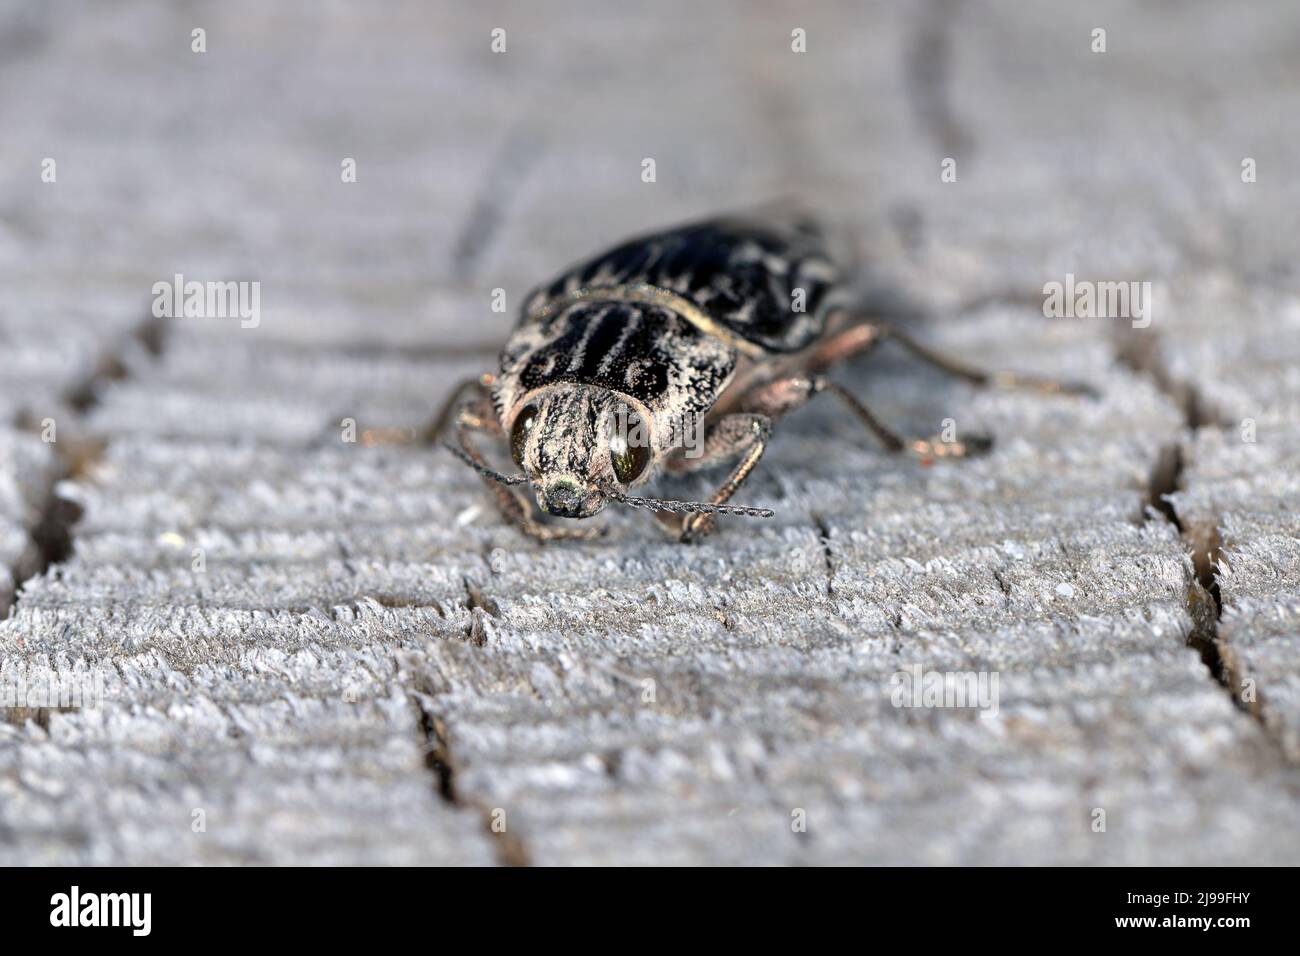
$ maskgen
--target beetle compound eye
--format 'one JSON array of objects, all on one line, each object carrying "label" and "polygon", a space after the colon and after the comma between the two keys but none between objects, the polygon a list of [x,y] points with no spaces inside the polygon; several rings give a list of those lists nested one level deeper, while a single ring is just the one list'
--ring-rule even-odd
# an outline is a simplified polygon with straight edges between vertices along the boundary
[{"label": "beetle compound eye", "polygon": [[625,416],[618,419],[610,439],[610,455],[615,475],[620,483],[627,484],[637,479],[649,464],[651,455],[648,436],[641,420],[636,414],[630,412]]},{"label": "beetle compound eye", "polygon": [[522,410],[517,417],[511,431],[511,447],[513,459],[518,467],[523,468],[523,454],[528,435],[534,424],[538,415],[537,406],[529,405]]},{"label": "beetle compound eye", "polygon": [[611,445],[611,457],[615,474],[620,483],[627,484],[636,480],[645,469],[650,459],[650,449],[642,445],[629,445],[616,443]]}]

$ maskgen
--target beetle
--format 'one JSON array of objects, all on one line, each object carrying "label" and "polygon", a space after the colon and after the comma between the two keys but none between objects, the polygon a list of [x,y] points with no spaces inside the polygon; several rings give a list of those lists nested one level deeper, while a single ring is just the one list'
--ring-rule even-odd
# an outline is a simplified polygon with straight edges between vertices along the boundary
[{"label": "beetle", "polygon": [[[941,356],[895,327],[863,313],[831,257],[823,230],[806,214],[781,218],[736,216],[704,220],[634,238],[571,268],[527,295],[516,327],[500,355],[499,371],[467,380],[456,387],[425,436],[434,441],[454,426],[458,443],[446,446],[481,475],[495,494],[505,519],[540,540],[592,537],[604,530],[544,523],[516,488],[530,485],[541,513],[572,519],[589,519],[612,501],[657,512],[660,522],[683,543],[697,540],[713,530],[716,515],[771,517],[771,510],[728,504],[763,456],[776,421],[821,393],[833,394],[890,450],[929,458],[963,458],[988,450],[986,437],[948,443],[935,438],[904,438],[882,424],[861,400],[825,376],[831,367],[891,339],[921,360],[974,384],[1034,388],[1047,392],[1089,394],[1088,387],[1008,372],[986,373]],[[631,494],[661,471],[679,474],[731,462],[732,469],[708,501],[678,501]],[[519,472],[507,475],[490,467],[470,437],[477,431],[506,441]],[[693,450],[682,439],[692,426],[698,439]]]}]

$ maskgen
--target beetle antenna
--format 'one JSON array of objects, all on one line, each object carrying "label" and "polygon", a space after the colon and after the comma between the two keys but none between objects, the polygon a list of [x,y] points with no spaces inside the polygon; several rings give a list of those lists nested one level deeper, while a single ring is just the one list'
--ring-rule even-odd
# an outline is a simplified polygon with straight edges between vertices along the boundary
[{"label": "beetle antenna", "polygon": [[503,485],[517,485],[528,481],[527,474],[506,475],[496,471],[477,461],[464,451],[448,443],[442,445],[480,474]]},{"label": "beetle antenna", "polygon": [[694,513],[717,514],[750,517],[769,518],[774,516],[774,511],[767,509],[700,502],[692,502],[643,497],[629,496],[613,490],[608,490],[604,493],[610,498],[631,507],[655,511],[669,512],[681,514]]}]

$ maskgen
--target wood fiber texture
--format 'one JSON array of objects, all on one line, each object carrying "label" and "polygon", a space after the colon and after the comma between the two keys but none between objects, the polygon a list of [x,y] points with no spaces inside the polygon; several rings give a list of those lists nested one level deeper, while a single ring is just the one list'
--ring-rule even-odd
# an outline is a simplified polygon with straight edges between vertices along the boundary
[{"label": "wood fiber texture", "polygon": [[[0,705],[0,863],[761,864],[1300,863],[1300,290],[1295,222],[1300,9],[1293,4],[947,4],[699,5],[518,5],[223,2],[184,6],[52,2],[0,17],[0,276],[0,689],[27,690]],[[825,214],[870,300],[907,302],[934,315],[914,332],[967,362],[1088,380],[1099,399],[979,390],[930,371],[890,345],[833,375],[903,431],[994,435],[989,457],[931,465],[891,456],[830,399],[790,416],[736,502],[774,509],[773,520],[729,519],[696,547],[668,542],[645,513],[608,508],[599,541],[538,546],[503,525],[477,478],[443,450],[366,439],[422,425],[457,380],[490,369],[526,291],[570,263],[639,231],[793,195]],[[153,284],[185,279],[260,282],[260,319],[152,317]],[[1043,286],[1075,279],[1152,283],[1152,319],[1044,317]],[[996,707],[896,707],[897,674],[975,674],[996,682]],[[32,695],[51,676],[92,691],[72,707]],[[661,482],[661,494],[707,496],[717,474]],[[506,53],[490,51],[492,28],[506,29]]]}]

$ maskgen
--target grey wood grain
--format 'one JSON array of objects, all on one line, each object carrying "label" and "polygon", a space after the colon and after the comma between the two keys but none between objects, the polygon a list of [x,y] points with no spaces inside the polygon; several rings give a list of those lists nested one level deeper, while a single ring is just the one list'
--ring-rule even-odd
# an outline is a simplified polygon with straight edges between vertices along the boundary
[{"label": "grey wood grain", "polygon": [[[1068,4],[827,4],[796,12],[673,4],[641,9],[312,4],[96,5],[65,0],[13,26],[25,54],[0,57],[0,172],[0,609],[0,686],[29,688],[0,714],[0,861],[19,863],[1087,863],[1296,863],[1300,723],[1296,243],[1292,82],[1298,12],[1289,5],[1076,8]],[[827,215],[868,299],[934,313],[916,332],[967,361],[1088,380],[1099,399],[979,391],[928,371],[889,346],[835,375],[903,430],[995,436],[988,458],[930,465],[888,455],[834,404],[815,404],[788,419],[739,500],[776,511],[771,521],[732,520],[695,548],[669,543],[644,513],[610,510],[607,535],[591,544],[536,546],[501,523],[476,477],[443,451],[382,440],[422,425],[456,380],[488,369],[527,288],[577,257],[632,232],[792,194]],[[1042,288],[1072,272],[1081,279],[1151,281],[1158,291],[1152,323],[1044,317]],[[153,284],[177,275],[261,283],[261,320],[149,318]],[[996,708],[896,706],[900,673],[996,678]],[[73,706],[30,692],[53,679],[91,690]],[[707,495],[713,475],[662,484],[671,494]],[[506,55],[488,50],[496,26],[508,30]],[[193,27],[207,29],[207,53],[190,52]],[[1107,28],[1108,52],[1090,52],[1095,26]],[[1242,157],[1258,160],[1258,181],[1241,181]],[[58,159],[57,182],[40,181],[45,156]],[[344,157],[357,159],[357,182],[339,180]],[[790,51],[794,28],[807,30],[808,53]]]}]

